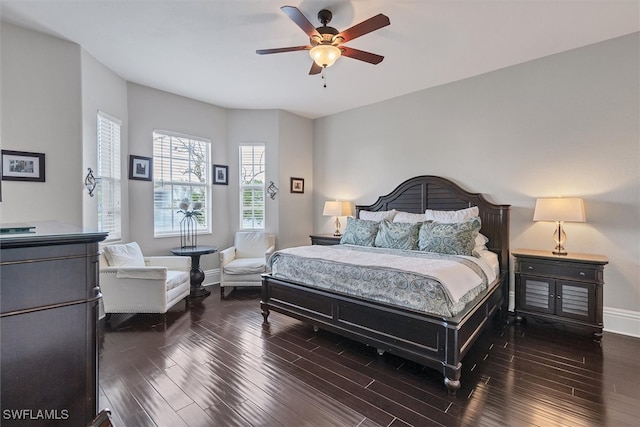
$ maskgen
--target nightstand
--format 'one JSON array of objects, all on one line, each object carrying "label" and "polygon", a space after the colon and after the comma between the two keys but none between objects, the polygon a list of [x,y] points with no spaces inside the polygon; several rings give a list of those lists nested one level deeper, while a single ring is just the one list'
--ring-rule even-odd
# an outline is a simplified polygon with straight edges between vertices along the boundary
[{"label": "nightstand", "polygon": [[531,317],[540,320],[565,325],[569,328],[592,333],[596,341],[601,340],[603,327],[603,272],[608,260],[605,256],[588,254],[570,253],[566,255],[555,255],[548,251],[518,249],[511,252],[515,259],[515,306],[516,316]]},{"label": "nightstand", "polygon": [[313,235],[310,235],[312,245],[335,245],[340,244],[341,236],[335,236],[332,234],[317,234]]}]

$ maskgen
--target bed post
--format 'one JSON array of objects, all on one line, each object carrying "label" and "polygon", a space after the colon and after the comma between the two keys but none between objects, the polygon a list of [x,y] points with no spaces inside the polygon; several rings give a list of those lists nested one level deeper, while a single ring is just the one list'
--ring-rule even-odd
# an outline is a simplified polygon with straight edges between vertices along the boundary
[{"label": "bed post", "polygon": [[266,275],[262,275],[262,285],[261,300],[260,305],[263,318],[263,325],[269,325],[268,318],[270,312],[268,304],[269,296],[268,283],[266,280]]}]

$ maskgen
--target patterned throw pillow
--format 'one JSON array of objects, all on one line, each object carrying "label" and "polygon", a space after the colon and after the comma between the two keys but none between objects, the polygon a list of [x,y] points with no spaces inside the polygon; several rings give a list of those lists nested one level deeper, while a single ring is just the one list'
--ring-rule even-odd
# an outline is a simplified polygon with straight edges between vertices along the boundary
[{"label": "patterned throw pillow", "polygon": [[418,237],[421,223],[401,223],[391,222],[387,220],[382,220],[380,224],[375,240],[375,246],[378,247],[394,249],[413,250],[417,249]]},{"label": "patterned throw pillow", "polygon": [[419,232],[419,240],[418,245],[420,250],[424,251],[448,254],[474,256],[475,240],[481,227],[481,222],[479,217],[474,217],[464,222],[456,223],[449,223],[431,222],[423,224]]},{"label": "patterned throw pillow", "polygon": [[347,224],[343,235],[340,242],[342,244],[350,244],[362,246],[374,246],[374,242],[379,228],[379,222],[359,219],[351,217],[347,217]]}]

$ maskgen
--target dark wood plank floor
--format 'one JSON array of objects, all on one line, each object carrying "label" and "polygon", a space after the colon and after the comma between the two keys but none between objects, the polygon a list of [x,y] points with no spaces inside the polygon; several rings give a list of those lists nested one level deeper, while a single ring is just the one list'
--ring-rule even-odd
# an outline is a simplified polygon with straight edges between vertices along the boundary
[{"label": "dark wood plank floor", "polygon": [[236,290],[223,302],[214,286],[211,296],[200,300],[192,299],[186,312],[184,303],[180,303],[163,318],[157,315],[113,315],[109,324],[101,324],[100,357],[100,408],[111,408],[115,425],[128,427],[141,426],[394,426],[640,426],[640,339],[605,333],[600,347],[589,338],[530,324],[516,326],[496,324],[481,336],[463,362],[462,387],[456,397],[448,397],[441,373],[391,355],[378,356],[375,350],[324,331],[314,332],[310,326],[272,312],[269,326],[263,329],[258,290]]}]

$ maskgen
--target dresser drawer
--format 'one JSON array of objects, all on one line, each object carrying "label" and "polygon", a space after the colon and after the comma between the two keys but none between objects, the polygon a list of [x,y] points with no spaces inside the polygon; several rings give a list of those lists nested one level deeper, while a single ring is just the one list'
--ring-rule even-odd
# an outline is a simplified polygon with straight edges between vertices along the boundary
[{"label": "dresser drawer", "polygon": [[524,274],[529,274],[550,276],[575,280],[596,281],[599,277],[599,268],[586,265],[582,265],[567,263],[560,264],[556,263],[549,263],[524,260],[520,262],[520,272]]}]

